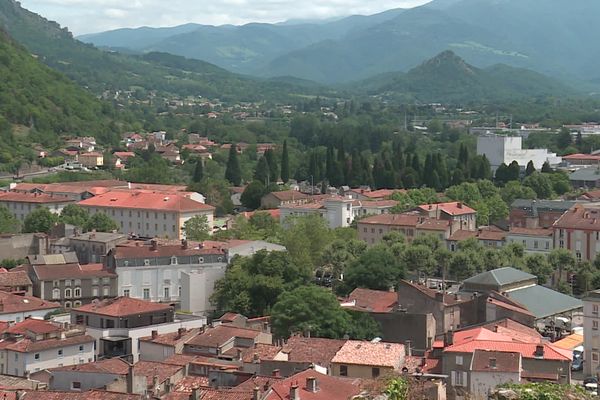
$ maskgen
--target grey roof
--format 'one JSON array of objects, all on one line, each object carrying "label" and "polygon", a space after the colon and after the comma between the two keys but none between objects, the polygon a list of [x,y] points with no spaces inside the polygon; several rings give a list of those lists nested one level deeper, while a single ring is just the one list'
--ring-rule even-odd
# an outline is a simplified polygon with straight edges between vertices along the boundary
[{"label": "grey roof", "polygon": [[572,181],[593,181],[600,180],[600,169],[597,167],[590,167],[588,168],[583,168],[578,170],[574,172],[569,175],[569,179]]},{"label": "grey roof", "polygon": [[583,307],[583,301],[539,285],[535,285],[518,289],[507,292],[507,296],[511,299],[523,305],[538,319],[545,318],[550,316],[567,312]]},{"label": "grey roof", "polygon": [[127,236],[121,233],[101,232],[90,232],[86,233],[80,233],[76,235],[71,235],[70,238],[71,240],[84,241],[88,241],[100,243],[109,243],[113,241],[117,241],[119,240],[123,241],[127,240]]},{"label": "grey roof", "polygon": [[530,212],[532,216],[537,216],[539,210],[548,211],[554,211],[563,212],[568,210],[572,207],[577,203],[576,201],[554,200],[543,200],[521,199],[515,199],[511,205],[511,209],[522,209]]},{"label": "grey roof", "polygon": [[464,283],[469,284],[486,285],[503,286],[509,284],[516,283],[538,278],[536,276],[522,271],[512,267],[504,267],[497,269],[481,273],[474,276],[464,281]]}]

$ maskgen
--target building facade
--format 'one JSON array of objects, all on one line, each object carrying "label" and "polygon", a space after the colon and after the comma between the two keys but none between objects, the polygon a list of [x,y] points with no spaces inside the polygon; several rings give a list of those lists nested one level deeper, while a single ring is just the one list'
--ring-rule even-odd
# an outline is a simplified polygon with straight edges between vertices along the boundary
[{"label": "building facade", "polygon": [[598,375],[600,364],[600,290],[590,292],[583,300],[584,352],[584,372],[585,376],[594,376]]},{"label": "building facade", "polygon": [[0,193],[0,205],[3,205],[22,223],[31,212],[40,207],[44,207],[54,214],[60,214],[65,206],[74,202],[74,201],[66,197],[54,196],[44,194],[32,193],[8,192]]},{"label": "building facade", "polygon": [[520,167],[525,168],[529,161],[533,162],[535,168],[539,170],[546,161],[552,166],[557,165],[561,162],[561,158],[554,153],[550,153],[547,149],[522,149],[522,137],[518,136],[508,136],[491,134],[487,134],[477,137],[477,154],[486,156],[489,161],[491,166],[494,171],[503,163],[507,165],[514,161],[518,163]]},{"label": "building facade", "polygon": [[577,261],[593,261],[600,250],[600,207],[596,205],[577,204],[562,215],[553,225],[554,248],[561,248],[569,250],[576,257]]}]

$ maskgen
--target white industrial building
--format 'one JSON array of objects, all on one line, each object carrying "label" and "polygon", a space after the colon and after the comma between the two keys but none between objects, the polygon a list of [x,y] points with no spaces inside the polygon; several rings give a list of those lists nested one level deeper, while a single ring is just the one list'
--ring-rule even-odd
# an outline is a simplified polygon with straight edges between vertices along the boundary
[{"label": "white industrial building", "polygon": [[557,153],[551,153],[546,149],[522,149],[522,138],[517,136],[508,136],[489,134],[478,136],[477,145],[477,154],[486,156],[490,163],[491,167],[494,171],[503,163],[507,165],[515,161],[524,169],[530,160],[532,161],[536,169],[540,169],[546,161],[552,166],[558,165],[563,160],[555,154]]}]

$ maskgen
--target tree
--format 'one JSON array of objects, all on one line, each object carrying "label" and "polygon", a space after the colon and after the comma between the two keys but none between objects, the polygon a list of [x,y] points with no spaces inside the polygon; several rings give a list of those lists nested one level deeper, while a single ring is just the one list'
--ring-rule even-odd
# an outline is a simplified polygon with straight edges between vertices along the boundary
[{"label": "tree", "polygon": [[286,184],[289,180],[290,176],[289,163],[289,157],[287,144],[287,140],[284,140],[281,161],[281,178],[284,184]]},{"label": "tree", "polygon": [[402,260],[404,263],[405,267],[418,272],[419,276],[423,273],[427,276],[431,276],[435,274],[436,261],[433,255],[432,247],[425,244],[413,244],[411,246],[407,247],[402,256]]},{"label": "tree", "polygon": [[187,239],[195,241],[202,241],[206,240],[210,237],[211,227],[209,226],[208,219],[206,215],[196,215],[186,221],[183,226],[185,234]]},{"label": "tree", "polygon": [[388,290],[396,285],[399,279],[404,278],[404,269],[388,248],[383,245],[379,245],[371,247],[367,250],[353,263],[348,267],[345,276],[346,283],[350,291],[358,287],[376,290]]},{"label": "tree", "polygon": [[519,199],[535,199],[537,196],[536,192],[531,188],[522,184],[518,181],[511,181],[506,183],[504,187],[500,189],[500,194],[505,203],[510,206],[514,200]]},{"label": "tree", "polygon": [[61,210],[60,218],[60,222],[72,225],[83,228],[86,224],[90,218],[88,211],[81,207],[77,205],[73,204],[69,204]]},{"label": "tree", "polygon": [[507,181],[518,180],[520,176],[520,167],[517,161],[512,161],[508,166],[506,172],[506,179]]},{"label": "tree", "polygon": [[200,183],[204,177],[204,168],[202,159],[201,158],[197,160],[194,171],[193,178],[192,177],[193,182]]},{"label": "tree", "polygon": [[325,271],[330,272],[333,277],[337,280],[343,274],[350,264],[356,260],[366,249],[367,245],[363,241],[355,240],[346,241],[338,239],[332,242],[324,248],[322,256],[322,266]]},{"label": "tree", "polygon": [[271,318],[273,332],[277,338],[287,338],[294,333],[310,334],[311,336],[329,338],[341,338],[348,333],[351,317],[340,305],[335,295],[326,289],[314,286],[304,286],[282,294],[272,309]]},{"label": "tree", "polygon": [[564,149],[568,147],[572,144],[572,136],[570,130],[567,128],[563,127],[560,131],[556,137],[557,146],[561,149]]},{"label": "tree", "polygon": [[51,229],[55,226],[58,221],[58,216],[50,211],[44,207],[39,207],[34,210],[28,214],[24,221],[23,228],[23,233],[49,233]]},{"label": "tree", "polygon": [[269,165],[265,156],[262,156],[259,160],[255,169],[254,176],[254,180],[261,182],[266,186],[269,183],[270,177]]},{"label": "tree", "polygon": [[94,230],[98,232],[110,232],[118,230],[118,226],[116,222],[110,218],[107,214],[101,213],[96,213],[89,218],[84,225],[83,229],[88,232]]},{"label": "tree", "polygon": [[237,150],[237,144],[233,143],[231,146],[228,159],[226,168],[225,177],[229,182],[235,186],[239,186],[241,183],[242,175],[241,168],[239,162]]},{"label": "tree", "polygon": [[381,327],[370,314],[371,313],[358,311],[346,310],[350,317],[350,321],[347,333],[350,339],[357,340],[370,340],[381,336]]},{"label": "tree", "polygon": [[542,167],[541,172],[544,173],[551,173],[552,171],[552,167],[551,169],[550,165],[548,161],[545,161]]},{"label": "tree", "polygon": [[271,149],[267,149],[269,150],[265,151],[264,156],[266,160],[268,165],[269,175],[269,182],[276,184],[279,176],[279,171],[277,163],[275,159],[275,155],[273,150]]},{"label": "tree", "polygon": [[9,210],[8,208],[3,205],[0,205],[0,233],[17,233],[19,230],[19,222]]},{"label": "tree", "polygon": [[528,176],[532,174],[532,173],[536,171],[535,167],[532,160],[530,160],[527,165],[526,168],[525,175]]},{"label": "tree", "polygon": [[240,198],[242,205],[247,208],[253,210],[260,208],[261,204],[261,200],[265,193],[266,189],[264,184],[260,181],[254,180],[245,188]]},{"label": "tree", "polygon": [[534,190],[538,198],[543,199],[549,199],[555,196],[553,189],[552,181],[548,174],[538,173],[540,172],[534,172],[523,180],[523,185],[529,187]]},{"label": "tree", "polygon": [[573,255],[568,250],[561,248],[552,250],[548,257],[549,264],[551,265],[554,271],[558,273],[558,278],[556,284],[557,288],[562,281],[563,273],[565,271],[571,271],[575,268],[576,261]]},{"label": "tree", "polygon": [[311,265],[315,267],[320,266],[323,249],[332,241],[336,239],[327,226],[325,220],[318,215],[311,215],[306,217],[296,217],[286,220],[285,223],[288,227],[284,232],[281,244],[285,246],[293,261],[301,265]]}]

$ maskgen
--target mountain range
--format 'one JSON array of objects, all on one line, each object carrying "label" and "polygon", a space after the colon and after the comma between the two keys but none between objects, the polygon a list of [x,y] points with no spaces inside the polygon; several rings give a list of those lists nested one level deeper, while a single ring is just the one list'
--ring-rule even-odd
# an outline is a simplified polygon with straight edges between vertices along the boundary
[{"label": "mountain range", "polygon": [[600,34],[600,24],[595,23],[600,11],[600,2],[592,0],[434,0],[426,5],[405,10],[397,9],[370,16],[356,16],[321,23],[251,24],[240,26],[210,26],[190,24],[172,28],[151,28],[125,29],[83,36],[81,40],[103,47],[125,49],[136,52],[164,51],[209,62],[231,71],[263,77],[291,76],[330,84],[365,79],[381,73],[409,70],[449,48],[470,64],[486,67],[500,63],[521,68],[526,68],[568,81],[600,81],[600,73],[595,66],[600,60],[600,49],[595,43]]}]

